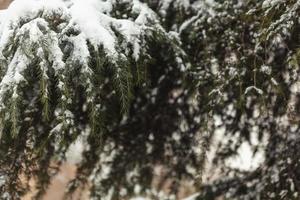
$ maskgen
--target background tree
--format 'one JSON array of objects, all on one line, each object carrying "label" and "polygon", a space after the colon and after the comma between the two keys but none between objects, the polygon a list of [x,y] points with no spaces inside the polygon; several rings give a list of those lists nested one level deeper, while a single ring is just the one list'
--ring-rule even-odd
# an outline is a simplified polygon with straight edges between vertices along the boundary
[{"label": "background tree", "polygon": [[[198,96],[199,110],[204,112],[201,116],[209,115],[209,122],[207,127],[211,139],[222,130],[226,136],[218,145],[214,159],[214,166],[221,169],[220,179],[208,185],[204,184],[198,199],[215,199],[222,196],[226,199],[299,199],[299,96],[299,50],[297,46],[299,42],[299,1],[215,1],[208,9],[198,11],[197,15],[187,20],[181,27],[180,34],[185,51],[189,56],[194,68],[193,73],[198,79]],[[225,164],[229,159],[237,155],[238,150],[245,141],[251,145],[255,153],[263,152],[265,159],[257,169],[250,171],[243,171],[229,167]],[[252,142],[258,140],[257,144]]]}]

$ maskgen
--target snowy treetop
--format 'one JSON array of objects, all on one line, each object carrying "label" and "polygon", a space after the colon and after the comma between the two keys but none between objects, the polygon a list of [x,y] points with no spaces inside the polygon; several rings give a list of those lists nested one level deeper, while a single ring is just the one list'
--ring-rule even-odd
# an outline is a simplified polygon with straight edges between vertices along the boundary
[{"label": "snowy treetop", "polygon": [[[46,21],[46,25],[50,26],[52,22],[50,18],[57,17],[56,21],[57,25],[55,32],[62,34],[71,26],[75,24],[82,34],[80,37],[90,41],[95,46],[102,45],[108,54],[112,56],[118,56],[119,52],[117,42],[116,32],[120,33],[128,43],[132,44],[134,48],[134,55],[138,59],[140,44],[140,39],[139,39],[146,29],[156,21],[156,16],[148,7],[136,0],[132,1],[122,1],[122,4],[126,4],[128,11],[133,10],[127,15],[117,16],[118,12],[114,10],[114,6],[118,2],[114,0],[108,1],[101,1],[91,0],[85,1],[75,0],[66,2],[61,0],[48,1],[42,0],[32,0],[26,1],[16,0],[11,5],[7,11],[3,12],[1,19],[2,28],[1,35],[1,47],[3,48],[9,41],[9,37],[11,37],[11,31],[17,26],[34,18],[39,21],[43,17],[42,21]],[[39,35],[32,36],[33,39]]]},{"label": "snowy treetop", "polygon": [[[59,76],[59,87],[62,91],[65,84],[64,82],[67,65],[79,64],[81,67],[81,74],[86,84],[87,92],[91,93],[93,87],[91,83],[92,72],[88,65],[91,57],[89,48],[93,48],[96,52],[101,51],[104,55],[115,68],[116,78],[120,80],[122,75],[125,76],[125,72],[121,72],[120,65],[124,65],[124,63],[139,62],[141,57],[147,57],[147,53],[146,38],[151,36],[155,31],[167,35],[159,24],[156,14],[144,4],[137,0],[123,1],[118,1],[114,0],[106,1],[90,0],[86,1],[74,0],[70,1],[58,0],[51,1],[41,0],[32,0],[26,1],[20,0],[16,0],[1,14],[0,25],[0,58],[2,62],[1,71],[2,80],[0,84],[0,109],[7,107],[4,103],[8,97],[18,98],[17,86],[23,81],[26,81],[23,76],[25,69],[34,62],[38,62],[41,69],[44,81],[48,79],[47,71],[53,68],[55,75]],[[44,90],[45,99],[48,91]],[[128,80],[126,88],[130,87]],[[120,11],[120,7],[125,10]],[[124,95],[120,95],[125,99]]]}]

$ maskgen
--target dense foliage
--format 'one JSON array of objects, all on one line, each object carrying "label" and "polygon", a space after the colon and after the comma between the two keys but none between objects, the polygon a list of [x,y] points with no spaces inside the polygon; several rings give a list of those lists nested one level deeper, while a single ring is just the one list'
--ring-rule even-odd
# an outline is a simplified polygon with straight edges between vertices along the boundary
[{"label": "dense foliage", "polygon": [[[38,184],[36,199],[42,196],[59,167],[67,158],[68,151],[74,142],[80,140],[85,147],[78,165],[77,177],[70,183],[67,196],[79,188],[89,187],[91,199],[122,199],[140,194],[160,199],[175,199],[182,180],[192,181],[199,192],[198,199],[214,199],[221,197],[228,199],[299,199],[300,186],[300,144],[299,129],[300,117],[299,22],[300,1],[294,0],[233,0],[157,0],[57,1],[53,2],[16,0],[0,18],[0,112],[1,116],[0,149],[0,193],[2,199],[18,199],[30,189],[28,181],[34,177]],[[245,143],[250,145],[255,155],[262,154],[264,158],[255,169],[243,170],[228,165],[228,160],[234,158]],[[165,169],[157,188],[151,187],[157,165]],[[171,180],[170,195],[161,196],[159,192],[164,183]],[[213,152],[213,162],[205,168],[205,152]],[[200,182],[203,172],[215,175],[213,180]]]},{"label": "dense foliage", "polygon": [[[199,199],[215,199],[220,196],[230,199],[299,199],[300,164],[299,149],[299,125],[300,121],[299,114],[299,46],[299,1],[219,1],[211,6],[212,12],[200,10],[196,15],[183,24],[180,32],[184,47],[194,67],[193,73],[197,77],[199,110],[203,112],[202,116],[207,115],[210,119],[207,128],[210,135],[209,145],[221,131],[224,138],[218,144],[213,162],[214,167],[219,169],[218,180],[213,181],[209,186],[204,184]],[[255,154],[262,153],[265,158],[258,168],[245,171],[228,166],[227,161],[236,155],[244,142],[249,142]]]},{"label": "dense foliage", "polygon": [[[15,1],[4,14],[1,39],[1,81],[0,85],[1,123],[1,172],[1,194],[3,199],[17,199],[30,189],[29,182],[32,177],[36,178],[37,191],[36,198],[40,198],[46,190],[51,179],[65,159],[70,145],[79,139],[85,147],[78,165],[77,177],[70,183],[69,194],[89,183],[92,198],[102,198],[115,199],[121,196],[130,196],[134,193],[154,193],[148,190],[151,186],[155,166],[164,165],[167,170],[166,178],[174,177],[174,193],[178,189],[180,180],[186,177],[190,179],[195,176],[196,170],[187,171],[186,164],[197,170],[201,163],[193,148],[198,143],[193,139],[196,128],[192,121],[194,110],[189,99],[193,90],[188,88],[185,76],[188,66],[185,54],[179,46],[180,42],[176,34],[166,32],[160,24],[156,14],[139,1],[92,1],[86,2],[78,1],[70,2],[54,1]],[[19,178],[25,173],[25,181]]]}]

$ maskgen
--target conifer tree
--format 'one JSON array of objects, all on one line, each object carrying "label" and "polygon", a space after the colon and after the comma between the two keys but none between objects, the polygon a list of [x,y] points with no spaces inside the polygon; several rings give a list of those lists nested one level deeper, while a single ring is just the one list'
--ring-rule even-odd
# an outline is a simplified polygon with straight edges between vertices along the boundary
[{"label": "conifer tree", "polygon": [[[173,179],[172,194],[177,192],[181,179],[193,179],[201,165],[201,160],[193,148],[199,146],[194,136],[198,127],[192,120],[197,111],[192,105],[191,99],[194,90],[187,75],[187,71],[190,66],[185,53],[180,46],[180,40],[176,33],[168,32],[161,26],[158,16],[146,4],[136,0],[130,1],[51,1],[28,1],[16,0],[3,14],[1,21],[0,45],[1,65],[0,102],[1,124],[0,167],[0,193],[2,199],[18,199],[30,191],[29,180],[34,179],[37,185],[35,198],[39,199],[43,196],[53,177],[59,170],[59,166],[66,160],[69,147],[79,139],[85,146],[74,180],[70,182],[65,198],[70,197],[75,190],[84,188],[88,185],[91,199],[117,199],[138,194],[157,195],[151,186],[155,165],[163,165],[168,171],[162,181]],[[21,175],[26,177],[21,180]]]},{"label": "conifer tree", "polygon": [[[72,197],[74,190],[89,189],[91,199],[125,199],[137,195],[144,195],[154,199],[178,199],[177,194],[182,180],[192,181],[199,194],[196,198],[206,200],[221,198],[228,199],[299,199],[300,186],[300,147],[299,126],[300,122],[299,17],[300,2],[296,0],[233,0],[81,0],[29,1],[15,0],[13,4],[0,15],[0,195],[1,199],[17,199],[30,191],[29,180],[34,179],[37,183],[35,198],[41,199],[62,163],[68,160],[68,153],[73,144],[80,141],[84,147],[77,165],[76,177],[70,182],[65,198]],[[227,165],[229,161],[235,158],[244,143],[249,144],[255,154],[264,156],[258,167],[247,171]],[[165,169],[157,188],[151,187],[157,165]],[[216,173],[217,178],[208,182],[200,178],[205,172]],[[171,179],[170,193],[161,196],[162,186]],[[213,161],[207,170],[205,154],[213,152]]]},{"label": "conifer tree", "polygon": [[[183,22],[180,29],[180,34],[184,49],[194,67],[192,71],[197,80],[198,90],[198,105],[203,117],[207,115],[209,124],[205,126],[209,134],[207,145],[212,144],[217,136],[223,133],[223,137],[216,148],[212,166],[210,170],[216,169],[218,178],[212,182],[203,184],[198,199],[210,200],[220,197],[227,199],[299,199],[299,144],[300,103],[299,98],[299,43],[299,1],[254,1],[225,1],[213,1],[207,8],[198,10],[197,14]],[[242,170],[227,165],[228,161],[236,156],[246,141],[251,147],[255,155],[260,153],[264,155],[264,161],[256,168],[252,170]]]}]

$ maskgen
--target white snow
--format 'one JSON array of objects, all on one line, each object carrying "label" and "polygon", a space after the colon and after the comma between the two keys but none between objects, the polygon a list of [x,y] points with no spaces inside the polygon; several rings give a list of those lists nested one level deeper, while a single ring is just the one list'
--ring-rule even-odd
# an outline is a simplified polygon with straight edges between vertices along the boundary
[{"label": "white snow", "polygon": [[261,72],[266,74],[267,75],[271,75],[272,71],[272,68],[270,66],[266,65],[262,65],[260,69]]},{"label": "white snow", "polygon": [[133,22],[126,20],[118,20],[120,28],[119,29],[122,34],[126,39],[128,41],[133,45],[133,55],[136,61],[137,59],[138,61],[140,50],[140,40],[138,37],[141,33],[142,30],[140,29],[138,25]]},{"label": "white snow", "polygon": [[[7,10],[0,12],[0,60],[6,63],[3,68],[6,72],[0,84],[0,107],[3,106],[3,100],[4,94],[10,90],[14,90],[15,97],[17,97],[17,86],[24,79],[23,74],[24,70],[29,66],[31,61],[36,57],[41,58],[40,65],[43,71],[43,78],[47,79],[46,71],[49,67],[53,68],[56,74],[61,77],[67,64],[63,62],[63,51],[60,46],[61,43],[67,41],[71,43],[72,51],[68,58],[68,62],[78,63],[82,65],[81,72],[87,77],[92,73],[88,65],[90,57],[88,42],[94,46],[96,51],[99,47],[103,47],[106,54],[110,59],[110,62],[115,62],[119,59],[129,59],[126,57],[131,56],[127,46],[132,46],[133,55],[133,59],[138,60],[142,50],[146,52],[147,48],[141,47],[143,37],[148,34],[147,29],[160,28],[160,26],[152,25],[158,22],[156,14],[144,4],[137,0],[128,1],[132,7],[132,12],[137,14],[136,19],[118,19],[110,16],[115,1],[111,0],[104,1],[92,0],[72,0],[68,1],[60,0],[14,0]],[[4,57],[4,52],[10,49],[15,41],[18,41],[17,48],[14,52],[9,54],[10,57]],[[53,30],[52,24],[57,15],[62,22]],[[69,30],[75,30],[80,34],[76,35],[66,35]],[[122,43],[118,40],[116,32],[123,36]],[[63,86],[62,80],[59,78],[59,85]],[[87,86],[91,83],[88,79],[86,81]]]},{"label": "white snow", "polygon": [[275,86],[276,86],[280,85],[279,84],[272,76],[271,81]]},{"label": "white snow", "polygon": [[136,0],[132,1],[133,5],[132,9],[134,13],[139,13],[138,17],[133,21],[126,19],[118,19],[111,17],[108,13],[112,12],[113,6],[113,1],[107,1],[103,2],[95,0],[89,0],[85,1],[77,0],[73,0],[74,4],[71,6],[70,10],[72,18],[72,22],[78,24],[80,29],[87,39],[95,46],[103,45],[104,48],[110,56],[114,57],[118,57],[117,44],[117,38],[112,27],[121,33],[125,38],[127,43],[130,43],[133,47],[134,54],[134,58],[137,60],[139,56],[140,48],[140,41],[139,37],[144,33],[144,29],[147,25],[148,21],[152,21],[156,18],[155,14],[148,8],[143,4]]},{"label": "white snow", "polygon": [[156,21],[158,20],[156,14],[149,8],[144,4],[142,3],[138,0],[133,0],[134,5],[133,3],[132,11],[135,13],[139,13],[139,16],[135,19],[135,23],[139,25],[147,25],[149,21],[150,22]]},{"label": "white snow", "polygon": [[170,5],[173,0],[163,0],[165,1],[161,1],[160,9],[160,13],[163,17],[164,16],[167,14],[166,11],[170,6]]},{"label": "white snow", "polygon": [[132,198],[129,200],[151,200],[149,198],[139,197],[134,197],[136,198]]},{"label": "white snow", "polygon": [[285,1],[283,0],[265,0],[262,5],[263,8],[266,8],[275,6]]},{"label": "white snow", "polygon": [[245,90],[244,94],[247,94],[251,91],[255,91],[259,94],[262,95],[263,93],[264,92],[260,89],[254,86],[249,86],[251,87],[247,87]]},{"label": "white snow", "polygon": [[[12,33],[11,27],[12,23],[16,28],[20,20],[35,16],[40,10],[46,15],[51,15],[52,10],[61,10],[62,13],[66,13],[71,16],[70,25],[77,26],[82,33],[82,35],[85,39],[90,41],[95,47],[102,45],[109,55],[116,58],[118,53],[117,48],[117,39],[112,27],[116,29],[126,38],[126,42],[132,44],[134,51],[134,55],[135,59],[138,59],[140,48],[140,41],[139,36],[145,33],[143,31],[147,24],[147,23],[155,21],[156,16],[148,7],[136,0],[132,1],[133,5],[132,8],[134,13],[139,13],[138,17],[133,21],[126,19],[118,19],[111,17],[109,13],[113,10],[113,1],[108,1],[88,0],[84,1],[80,0],[73,0],[66,5],[62,0],[49,1],[45,0],[30,0],[26,1],[20,0],[15,0],[5,13],[6,17],[0,23],[4,25],[0,46],[3,46],[9,39]],[[0,16],[4,15],[2,12]]]},{"label": "white snow", "polygon": [[67,152],[66,155],[67,162],[73,164],[77,164],[81,162],[82,160],[82,154],[84,150],[85,139],[81,136],[79,136],[79,138],[74,141],[76,142],[72,143]]},{"label": "white snow", "polygon": [[71,56],[73,61],[77,61],[81,63],[82,64],[86,65],[88,64],[87,61],[90,56],[90,54],[88,49],[87,42],[83,33],[80,34],[76,36],[70,37],[68,38],[70,42],[74,45],[74,48]]},{"label": "white snow", "polygon": [[1,35],[2,31],[1,32],[2,28],[2,22],[5,17],[5,11],[7,10],[0,10],[0,37],[1,39]]},{"label": "white snow", "polygon": [[199,195],[199,193],[196,193],[192,195],[182,200],[196,200],[196,199]]},{"label": "white snow", "polygon": [[[16,55],[8,66],[8,68],[5,75],[2,79],[0,85],[0,102],[3,102],[4,94],[6,92],[10,90],[13,90],[14,97],[16,97],[16,85],[21,82],[25,78],[21,74],[28,64],[29,62],[28,58],[23,54],[19,52],[22,50],[19,47],[16,53],[16,54]],[[2,103],[0,106],[0,109],[2,109]]]},{"label": "white snow", "polygon": [[[108,51],[111,56],[117,54],[115,45],[116,41],[113,33],[109,27],[111,25],[110,18],[101,12],[111,11],[111,6],[108,5],[109,1],[106,3],[99,1],[101,5],[105,4],[105,7],[95,6],[95,0],[89,0],[85,1],[79,0],[75,0],[73,5],[70,10],[74,23],[78,24],[80,29],[86,37],[86,38],[90,40],[94,46],[99,46],[97,45],[102,44],[107,51]],[[107,10],[103,8],[108,8]]]}]

